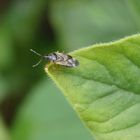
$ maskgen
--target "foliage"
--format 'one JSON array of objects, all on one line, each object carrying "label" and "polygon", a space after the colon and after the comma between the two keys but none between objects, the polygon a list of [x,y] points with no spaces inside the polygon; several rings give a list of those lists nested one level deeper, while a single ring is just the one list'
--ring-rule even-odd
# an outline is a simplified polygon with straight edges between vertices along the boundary
[{"label": "foliage", "polygon": [[12,136],[14,140],[40,140],[38,139],[44,140],[48,139],[53,140],[59,138],[61,138],[61,140],[65,140],[67,136],[67,140],[76,139],[85,140],[92,140],[92,138],[88,133],[79,120],[76,116],[72,109],[71,109],[67,103],[60,94],[60,92],[51,81],[47,80],[42,80],[37,84],[36,88],[35,88],[31,91],[30,96],[27,101],[23,104],[18,115],[17,120],[14,127],[12,132]]},{"label": "foliage", "polygon": [[[44,65],[48,62],[44,62],[33,70],[32,65],[38,61],[38,57],[33,54],[29,51],[31,48],[42,54],[47,54],[54,51],[65,51],[66,53],[91,44],[116,40],[125,36],[138,33],[140,30],[140,17],[139,19],[140,11],[140,4],[139,0],[104,0],[106,1],[98,0],[69,0],[71,1],[63,0],[9,0],[0,1],[0,112],[1,116],[0,127],[0,140],[10,136],[12,140],[21,139],[20,134],[23,139],[44,139],[59,140],[66,139],[69,137],[76,140],[79,139],[92,139],[90,134],[82,125],[74,111],[67,104],[57,88],[49,81],[44,71]],[[55,130],[62,127],[63,132],[59,130],[58,134]],[[47,124],[52,121],[53,126]],[[34,110],[34,106],[39,109]],[[51,96],[49,93],[56,94]],[[96,70],[97,74],[101,72]],[[55,114],[51,112],[55,110]],[[65,125],[63,122],[65,117]],[[39,125],[43,123],[47,125]],[[59,114],[63,115],[60,118]],[[58,124],[56,129],[55,124]],[[102,55],[101,58],[105,58]],[[28,120],[28,115],[30,119]]]},{"label": "foliage", "polygon": [[46,68],[46,70],[52,78],[62,90],[67,98],[71,103],[76,112],[80,115],[80,117],[91,130],[98,140],[133,140],[131,139],[139,140],[140,136],[139,132],[140,128],[140,114],[139,110],[140,106],[140,95],[139,97],[140,89],[140,51],[140,35],[134,35],[136,36],[129,37],[116,42],[96,45],[73,52],[72,55],[79,60],[80,66],[76,68],[72,69],[60,67],[56,65],[51,64],[49,68]]}]

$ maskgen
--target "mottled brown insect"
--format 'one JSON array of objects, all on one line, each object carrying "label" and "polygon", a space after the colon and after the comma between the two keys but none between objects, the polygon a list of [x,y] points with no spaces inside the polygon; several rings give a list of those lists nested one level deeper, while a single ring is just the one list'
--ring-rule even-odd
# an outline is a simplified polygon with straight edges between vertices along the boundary
[{"label": "mottled brown insect", "polygon": [[56,64],[62,65],[68,67],[75,67],[79,65],[79,64],[78,60],[77,60],[71,56],[67,54],[57,52],[51,53],[47,55],[42,55],[31,49],[29,50],[41,57],[40,61],[36,64],[32,66],[35,67],[40,64],[40,63],[42,60],[46,60],[52,62]]}]

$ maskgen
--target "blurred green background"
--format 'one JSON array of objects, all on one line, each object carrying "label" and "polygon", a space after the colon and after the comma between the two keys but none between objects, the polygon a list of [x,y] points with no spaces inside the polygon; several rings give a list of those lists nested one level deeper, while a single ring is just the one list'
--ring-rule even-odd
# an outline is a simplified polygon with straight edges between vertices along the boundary
[{"label": "blurred green background", "polygon": [[46,62],[41,63],[39,66],[33,69],[32,65],[38,61],[38,57],[31,53],[29,50],[31,48],[43,54],[47,54],[54,51],[60,51],[68,52],[83,47],[91,45],[95,43],[99,43],[116,40],[120,38],[140,32],[140,0],[61,0],[0,0],[0,140],[69,140],[93,140],[93,138],[88,130],[84,126],[63,96],[60,91],[44,71],[44,66]]}]

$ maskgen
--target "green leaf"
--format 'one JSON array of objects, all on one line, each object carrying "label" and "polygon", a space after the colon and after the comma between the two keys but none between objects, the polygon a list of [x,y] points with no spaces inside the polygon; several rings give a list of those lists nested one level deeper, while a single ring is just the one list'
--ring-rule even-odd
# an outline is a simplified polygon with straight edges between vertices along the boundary
[{"label": "green leaf", "polygon": [[57,84],[71,104],[82,120],[95,136],[99,140],[140,140],[140,76],[140,34],[128,37],[115,42],[95,45],[75,51],[76,52],[71,53],[72,56],[79,60],[80,64],[77,68],[69,68],[61,66],[51,64],[46,70],[50,76]]},{"label": "green leaf", "polygon": [[92,137],[80,122],[78,118],[60,93],[60,92],[52,82],[47,80],[43,80],[32,90],[27,99],[20,109],[18,114],[15,120],[15,123],[12,128],[12,140],[67,140],[93,140]]}]

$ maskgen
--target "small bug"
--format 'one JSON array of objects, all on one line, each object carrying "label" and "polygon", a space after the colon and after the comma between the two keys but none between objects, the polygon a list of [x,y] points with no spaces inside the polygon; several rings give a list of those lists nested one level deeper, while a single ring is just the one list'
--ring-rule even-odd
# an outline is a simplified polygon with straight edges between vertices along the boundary
[{"label": "small bug", "polygon": [[42,61],[43,60],[50,60],[48,61],[52,62],[56,64],[62,65],[68,67],[75,67],[79,65],[79,64],[78,60],[77,60],[71,56],[67,54],[57,52],[51,53],[47,55],[42,55],[35,51],[31,49],[29,50],[31,51],[37,55],[41,57],[40,61],[36,64],[32,66],[34,67],[38,66]]}]

